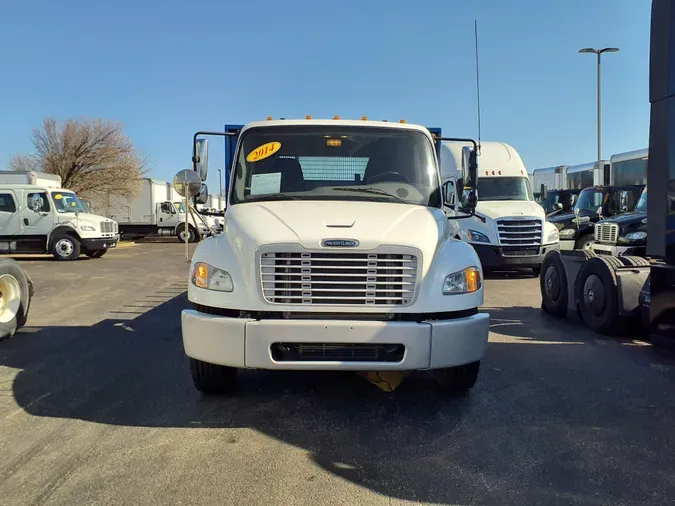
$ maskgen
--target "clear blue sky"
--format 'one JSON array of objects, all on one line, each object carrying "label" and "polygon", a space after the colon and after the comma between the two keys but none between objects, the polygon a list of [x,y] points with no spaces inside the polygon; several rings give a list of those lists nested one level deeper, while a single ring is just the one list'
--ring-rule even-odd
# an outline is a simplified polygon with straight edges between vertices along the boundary
[{"label": "clear blue sky", "polygon": [[[446,135],[476,136],[473,21],[478,20],[479,36],[483,140],[501,140],[512,144],[520,153],[529,171],[537,167],[593,161],[596,156],[595,56],[578,54],[579,47],[621,47],[621,52],[603,57],[603,155],[646,147],[648,140],[648,102],[649,0],[567,0],[563,1],[505,0],[452,1],[448,0],[341,0],[337,2],[309,0],[248,0],[135,2],[122,0],[108,2],[36,0],[0,0],[0,165],[5,166],[13,153],[31,151],[30,132],[46,117],[101,117],[121,121],[143,155],[150,156],[151,177],[169,180],[177,170],[189,167],[191,135],[198,129],[222,130],[223,123],[243,123],[268,117],[327,117],[399,119],[443,128]],[[222,165],[221,141],[211,140],[209,184],[213,194],[217,192],[217,167]]]}]

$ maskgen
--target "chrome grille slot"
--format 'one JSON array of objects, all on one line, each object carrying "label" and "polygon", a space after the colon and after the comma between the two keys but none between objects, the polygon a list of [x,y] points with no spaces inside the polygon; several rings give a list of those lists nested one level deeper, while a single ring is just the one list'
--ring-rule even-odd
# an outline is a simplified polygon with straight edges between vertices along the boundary
[{"label": "chrome grille slot", "polygon": [[116,234],[118,226],[116,222],[112,221],[102,221],[100,222],[101,232],[104,234]]},{"label": "chrome grille slot", "polygon": [[618,238],[619,228],[618,224],[610,223],[600,223],[595,225],[594,232],[594,237],[597,242],[616,244]]},{"label": "chrome grille slot", "polygon": [[500,245],[505,246],[530,247],[534,246],[539,247],[542,243],[543,223],[541,219],[533,218],[513,218],[511,219],[500,219],[496,220],[498,234]]},{"label": "chrome grille slot", "polygon": [[401,306],[410,304],[415,296],[417,271],[417,257],[411,254],[389,253],[347,253],[327,252],[273,252],[261,254],[260,271],[263,295],[267,302],[275,304],[320,305],[366,305],[381,306],[394,305]]}]

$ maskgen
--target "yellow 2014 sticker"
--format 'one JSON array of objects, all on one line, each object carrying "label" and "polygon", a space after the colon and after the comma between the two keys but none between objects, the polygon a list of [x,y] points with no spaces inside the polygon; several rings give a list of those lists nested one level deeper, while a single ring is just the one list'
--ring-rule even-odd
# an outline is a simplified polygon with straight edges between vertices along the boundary
[{"label": "yellow 2014 sticker", "polygon": [[256,162],[260,160],[264,159],[278,152],[281,147],[281,143],[277,141],[273,141],[260,146],[253,150],[248,154],[246,158],[247,162]]},{"label": "yellow 2014 sticker", "polygon": [[62,198],[62,195],[60,194],[56,194],[55,196],[54,194],[54,199],[58,200]]}]

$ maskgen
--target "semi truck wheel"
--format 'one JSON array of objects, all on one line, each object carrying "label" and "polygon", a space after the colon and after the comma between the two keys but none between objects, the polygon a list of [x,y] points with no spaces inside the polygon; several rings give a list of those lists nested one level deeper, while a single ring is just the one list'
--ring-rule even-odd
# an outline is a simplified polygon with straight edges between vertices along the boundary
[{"label": "semi truck wheel", "polygon": [[226,393],[234,391],[236,386],[236,377],[237,369],[235,368],[213,364],[190,358],[190,365],[193,382],[198,391],[208,394]]},{"label": "semi truck wheel", "polygon": [[465,392],[473,388],[479,375],[480,361],[475,362],[456,367],[436,369],[433,370],[433,375],[440,386],[449,391],[460,393]]},{"label": "semi truck wheel", "polygon": [[11,259],[2,259],[0,262],[0,339],[12,337],[18,329],[25,325],[32,295],[32,284],[25,271],[21,268],[17,262]]},{"label": "semi truck wheel", "polygon": [[52,239],[52,246],[51,251],[56,260],[60,260],[64,261],[77,259],[80,255],[81,251],[81,247],[79,241],[73,237],[68,235],[61,235]]},{"label": "semi truck wheel", "polygon": [[554,316],[564,318],[567,314],[568,292],[567,275],[562,261],[559,252],[553,251],[545,256],[542,266],[542,274],[540,277],[540,290],[542,298],[542,302],[541,307],[545,312]]},{"label": "semi truck wheel", "polygon": [[585,262],[580,269],[577,279],[576,293],[581,317],[588,327],[600,334],[611,334],[616,327],[620,317],[618,310],[618,294],[617,281],[614,269],[624,266],[621,261],[613,257],[595,257]]}]

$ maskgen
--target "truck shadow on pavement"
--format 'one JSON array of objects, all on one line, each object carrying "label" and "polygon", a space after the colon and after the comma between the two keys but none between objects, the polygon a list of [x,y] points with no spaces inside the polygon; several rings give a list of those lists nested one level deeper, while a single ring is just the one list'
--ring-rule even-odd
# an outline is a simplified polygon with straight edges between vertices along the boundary
[{"label": "truck shadow on pavement", "polygon": [[[180,310],[188,304],[183,294],[132,319],[108,319],[90,327],[63,327],[31,328],[0,344],[0,365],[19,369],[10,389],[17,404],[32,416],[73,419],[118,426],[166,428],[250,428],[306,451],[322,470],[392,498],[435,503],[544,504],[576,502],[590,504],[652,502],[664,504],[675,498],[675,452],[673,435],[675,360],[643,346],[627,347],[621,343],[599,341],[574,323],[555,323],[533,307],[490,309],[493,335],[477,386],[468,396],[452,397],[439,390],[427,373],[415,372],[393,393],[384,392],[352,373],[242,371],[240,392],[232,397],[204,397],[193,388],[180,337]],[[223,439],[220,454],[225,460],[237,438]]]}]

